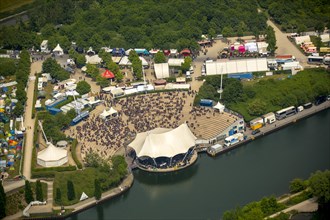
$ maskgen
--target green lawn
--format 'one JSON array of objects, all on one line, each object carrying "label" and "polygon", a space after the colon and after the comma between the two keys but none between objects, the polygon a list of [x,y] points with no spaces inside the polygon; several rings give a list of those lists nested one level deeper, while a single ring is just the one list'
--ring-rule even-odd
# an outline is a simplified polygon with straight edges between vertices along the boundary
[{"label": "green lawn", "polygon": [[[76,203],[79,202],[80,197],[83,191],[84,192],[90,197],[94,197],[94,179],[99,176],[102,175],[97,169],[93,168],[87,168],[83,170],[82,170],[66,172],[61,172],[56,173],[53,186],[53,195],[54,195],[53,199],[55,202],[56,194],[56,188],[60,188],[61,190],[62,200],[62,204],[65,205],[71,205]],[[67,181],[70,180],[73,182],[75,191],[76,198],[70,202],[67,198]]]}]

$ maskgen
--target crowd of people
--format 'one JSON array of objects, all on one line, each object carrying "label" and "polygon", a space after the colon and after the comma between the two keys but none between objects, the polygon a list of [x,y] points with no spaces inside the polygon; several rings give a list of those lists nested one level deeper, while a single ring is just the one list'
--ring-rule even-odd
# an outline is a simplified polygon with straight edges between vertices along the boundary
[{"label": "crowd of people", "polygon": [[[78,139],[81,144],[81,149],[82,159],[91,150],[98,152],[102,156],[111,156],[121,147],[127,146],[129,142],[133,141],[137,133],[149,131],[158,127],[165,128],[176,128],[185,121],[196,136],[198,136],[199,118],[212,117],[216,117],[221,115],[211,108],[196,107],[192,106],[192,101],[196,92],[194,91],[169,91],[171,92],[152,93],[126,97],[119,99],[114,99],[108,94],[100,94],[99,97],[104,103],[100,106],[92,113],[88,119],[69,131],[69,135]],[[118,111],[117,116],[112,116],[106,120],[98,117],[105,107],[112,107]]]}]

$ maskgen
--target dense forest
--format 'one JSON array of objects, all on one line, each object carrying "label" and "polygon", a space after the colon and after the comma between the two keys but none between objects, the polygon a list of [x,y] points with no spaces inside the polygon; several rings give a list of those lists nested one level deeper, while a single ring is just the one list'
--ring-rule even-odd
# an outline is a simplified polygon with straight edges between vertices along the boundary
[{"label": "dense forest", "polygon": [[258,0],[259,5],[263,8],[268,10],[269,15],[271,16],[276,23],[281,25],[282,30],[286,31],[295,32],[304,32],[308,30],[312,30],[323,31],[325,27],[330,28],[330,1],[326,0],[279,0],[275,1],[271,0]]},{"label": "dense forest", "polygon": [[[17,27],[3,27],[0,32],[0,44],[6,48],[15,48],[28,47],[32,45],[39,46],[43,39],[48,39],[51,49],[58,43],[68,51],[72,41],[76,42],[78,46],[86,48],[91,46],[97,51],[103,46],[131,48],[143,47],[148,49],[155,48],[167,49],[172,48],[181,49],[187,47],[193,49],[197,48],[196,40],[201,39],[201,34],[208,34],[213,37],[221,33],[225,36],[242,36],[248,34],[257,34],[266,30],[266,15],[257,12],[257,2],[253,0],[247,0],[243,3],[238,0],[138,0],[134,1],[122,0],[107,1],[103,0],[52,0],[46,1],[38,0],[33,3],[35,8],[30,11],[28,23],[19,22]],[[36,36],[35,32],[42,33]]]}]

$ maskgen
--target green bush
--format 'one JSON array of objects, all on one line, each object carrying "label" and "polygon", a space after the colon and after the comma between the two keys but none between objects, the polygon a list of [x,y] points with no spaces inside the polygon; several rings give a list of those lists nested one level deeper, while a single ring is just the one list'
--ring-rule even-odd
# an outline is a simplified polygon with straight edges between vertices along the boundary
[{"label": "green bush", "polygon": [[301,191],[305,189],[306,187],[306,186],[303,180],[298,178],[295,179],[290,182],[290,193],[296,193]]},{"label": "green bush", "polygon": [[67,197],[69,201],[74,200],[76,196],[75,197],[75,192],[73,183],[70,179],[68,182],[67,180]]}]

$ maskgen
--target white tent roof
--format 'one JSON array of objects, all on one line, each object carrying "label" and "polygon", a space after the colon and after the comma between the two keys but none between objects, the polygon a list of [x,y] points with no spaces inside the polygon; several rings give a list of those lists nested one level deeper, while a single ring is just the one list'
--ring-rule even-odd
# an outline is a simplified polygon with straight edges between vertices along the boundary
[{"label": "white tent roof", "polygon": [[52,161],[58,161],[68,156],[67,150],[55,147],[53,144],[49,143],[47,148],[39,152],[38,153],[38,160],[42,160],[47,162]]},{"label": "white tent roof", "polygon": [[154,66],[156,77],[158,79],[168,78],[169,76],[169,67],[168,63],[155,63]]},{"label": "white tent roof", "polygon": [[181,65],[184,61],[184,59],[182,58],[171,58],[169,59],[168,60],[168,65],[171,66],[181,66]]},{"label": "white tent roof", "polygon": [[59,44],[57,44],[57,45],[53,50],[53,52],[56,52],[63,53],[63,49],[61,48]]},{"label": "white tent roof", "polygon": [[243,73],[261,71],[268,71],[267,61],[266,58],[257,58],[256,59],[252,59],[230,60],[220,60],[216,62],[206,62],[206,71],[207,75],[232,74],[230,73]]},{"label": "white tent roof", "polygon": [[178,154],[185,153],[187,152],[189,148],[193,147],[195,144],[195,140],[197,139],[187,126],[187,124],[183,124],[178,127],[172,130],[163,128],[157,128],[150,131],[137,134],[136,138],[128,145],[135,150],[138,157],[147,156],[152,158],[163,157],[172,157]]},{"label": "white tent roof", "polygon": [[97,55],[90,56],[86,55],[85,54],[86,62],[87,63],[94,64],[98,64],[102,62],[102,59]]},{"label": "white tent roof", "polygon": [[325,43],[330,41],[330,34],[322,34],[323,35],[320,35],[321,40],[324,44]]},{"label": "white tent roof", "polygon": [[111,115],[117,113],[117,109],[116,111],[112,106],[109,111],[109,112]]},{"label": "white tent roof", "polygon": [[214,106],[212,107],[216,109],[218,109],[221,113],[224,109],[226,107],[219,102]]},{"label": "white tent roof", "polygon": [[82,201],[89,198],[85,193],[86,192],[83,192],[80,198],[80,201]]},{"label": "white tent roof", "polygon": [[[126,66],[130,66],[132,65],[128,58],[128,56],[123,56],[120,61],[119,64],[119,65]],[[144,66],[148,66],[148,62],[144,59],[146,58],[140,57],[138,58],[142,61],[142,65]]]}]

